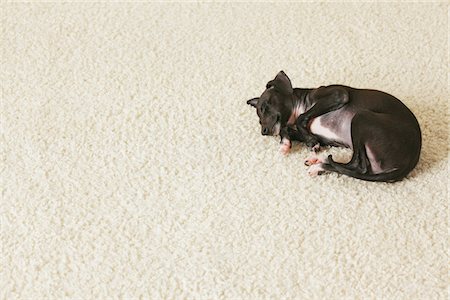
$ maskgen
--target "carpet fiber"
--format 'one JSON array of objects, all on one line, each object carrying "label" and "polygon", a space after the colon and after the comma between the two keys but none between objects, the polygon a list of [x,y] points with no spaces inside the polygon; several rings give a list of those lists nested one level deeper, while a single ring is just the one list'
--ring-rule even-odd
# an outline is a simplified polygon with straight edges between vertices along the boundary
[{"label": "carpet fiber", "polygon": [[[130,299],[134,298],[241,299],[335,299],[340,298],[447,299],[448,273],[448,182],[449,172],[448,117],[448,4],[351,4],[273,3],[79,4],[1,4],[1,80],[2,84],[1,133],[2,158],[1,247],[2,252],[0,297],[4,299]],[[310,154],[304,146],[295,143],[291,154],[285,157],[279,153],[279,138],[262,136],[255,111],[245,101],[261,94],[267,82],[283,69],[296,87],[314,87],[335,83],[383,90],[400,98],[416,115],[423,131],[423,149],[418,167],[404,180],[394,184],[366,182],[335,174],[310,178],[302,161]],[[349,158],[349,150],[324,149],[339,159]]]}]

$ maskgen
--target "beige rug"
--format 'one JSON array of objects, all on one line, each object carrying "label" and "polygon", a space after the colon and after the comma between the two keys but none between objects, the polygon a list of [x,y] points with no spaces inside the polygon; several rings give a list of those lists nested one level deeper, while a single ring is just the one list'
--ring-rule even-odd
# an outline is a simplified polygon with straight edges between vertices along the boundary
[{"label": "beige rug", "polygon": [[[415,299],[447,299],[448,275],[448,185],[449,181],[448,4],[347,4],[277,3],[85,4],[1,4],[1,74],[2,96],[1,119],[1,299]],[[416,114],[423,132],[423,152],[418,166],[405,181],[393,184],[365,182],[332,174],[310,179],[303,164],[309,150],[297,144],[287,158],[278,153],[278,138],[261,136],[256,114],[244,101],[259,94],[280,69],[288,73],[295,87],[314,87],[334,83],[385,90],[401,99]],[[330,149],[338,157],[348,157],[349,151]]]}]

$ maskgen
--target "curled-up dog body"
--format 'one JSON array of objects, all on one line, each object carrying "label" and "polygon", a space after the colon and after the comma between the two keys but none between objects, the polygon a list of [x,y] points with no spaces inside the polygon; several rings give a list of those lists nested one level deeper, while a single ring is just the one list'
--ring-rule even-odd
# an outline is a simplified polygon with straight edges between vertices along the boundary
[{"label": "curled-up dog body", "polygon": [[305,162],[310,168],[308,174],[313,175],[319,175],[325,172],[335,172],[368,181],[396,182],[403,179],[412,171],[417,164],[420,156],[422,140],[420,127],[416,118],[409,108],[398,99],[390,94],[378,90],[368,89],[360,89],[342,85],[332,85],[315,88],[293,88],[290,80],[284,72],[280,71],[273,80],[268,82],[264,91],[261,96],[248,100],[247,103],[255,108],[261,125],[261,134],[268,136],[280,136],[282,153],[287,154],[292,144],[291,141],[298,141],[304,143],[312,150],[316,152],[323,146],[334,146],[350,148],[353,152],[351,159],[348,163],[341,163],[334,161],[331,155],[324,159],[309,159]]}]

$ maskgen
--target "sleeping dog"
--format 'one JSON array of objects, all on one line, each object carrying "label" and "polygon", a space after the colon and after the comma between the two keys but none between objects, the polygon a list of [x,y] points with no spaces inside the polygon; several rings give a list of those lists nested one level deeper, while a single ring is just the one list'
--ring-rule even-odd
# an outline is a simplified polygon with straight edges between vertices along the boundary
[{"label": "sleeping dog", "polygon": [[247,104],[255,107],[260,121],[262,135],[275,136],[279,135],[281,139],[281,151],[286,154],[291,147],[291,141],[296,140],[304,143],[313,150],[317,152],[320,146],[338,146],[351,148],[353,152],[351,160],[347,163],[339,163],[334,161],[330,155],[324,160],[314,157],[306,160],[305,164],[309,166],[309,175],[318,175],[326,171],[336,172],[367,181],[380,181],[393,182],[403,179],[416,165],[419,159],[421,148],[421,131],[417,120],[411,111],[399,100],[393,96],[378,90],[358,89],[340,85],[323,86],[315,89],[292,88],[291,81],[284,72],[280,71],[275,78],[267,83],[266,88],[260,97],[248,100]]}]

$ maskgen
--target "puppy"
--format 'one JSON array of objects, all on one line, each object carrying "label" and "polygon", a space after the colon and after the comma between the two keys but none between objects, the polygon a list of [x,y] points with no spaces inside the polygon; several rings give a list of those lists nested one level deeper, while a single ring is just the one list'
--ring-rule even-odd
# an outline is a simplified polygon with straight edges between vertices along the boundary
[{"label": "puppy", "polygon": [[326,171],[339,173],[363,180],[392,182],[401,180],[415,167],[419,159],[422,143],[420,126],[414,114],[399,100],[393,96],[380,91],[367,89],[358,89],[340,85],[323,86],[315,89],[292,88],[291,81],[284,72],[280,71],[275,78],[267,83],[266,88],[260,97],[248,100],[247,104],[255,107],[261,126],[261,135],[281,137],[281,152],[288,153],[293,139],[302,142],[315,151],[319,150],[322,145],[347,147],[353,150],[352,159],[347,163],[340,163],[333,161],[331,154],[325,161],[317,158],[308,159],[305,163],[310,166],[309,175],[318,175]]}]

